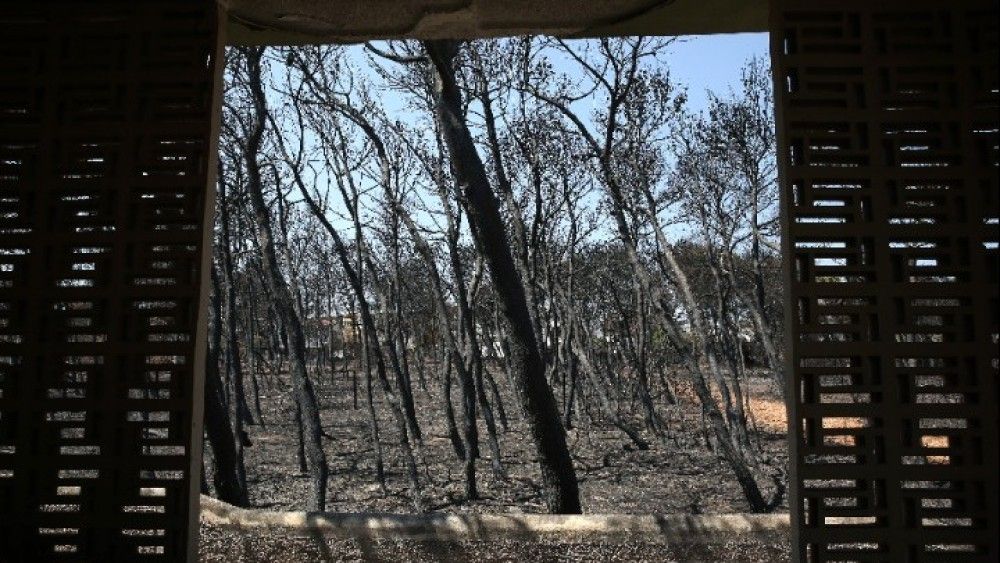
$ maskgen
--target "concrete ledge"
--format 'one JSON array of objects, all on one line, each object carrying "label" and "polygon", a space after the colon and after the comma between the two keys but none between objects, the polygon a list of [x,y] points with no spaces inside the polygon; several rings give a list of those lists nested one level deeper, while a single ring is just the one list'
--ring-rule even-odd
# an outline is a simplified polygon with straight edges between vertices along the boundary
[{"label": "concrete ledge", "polygon": [[524,514],[472,514],[434,513],[419,515],[379,513],[309,513],[301,511],[284,512],[239,508],[210,497],[201,496],[201,521],[205,524],[247,532],[279,531],[295,536],[321,536],[395,540],[428,540],[451,541],[512,539],[517,540],[557,539],[562,542],[583,541],[637,541],[709,543],[726,540],[734,535],[787,533],[789,528],[789,514],[659,515],[627,515],[605,514],[571,515]]}]

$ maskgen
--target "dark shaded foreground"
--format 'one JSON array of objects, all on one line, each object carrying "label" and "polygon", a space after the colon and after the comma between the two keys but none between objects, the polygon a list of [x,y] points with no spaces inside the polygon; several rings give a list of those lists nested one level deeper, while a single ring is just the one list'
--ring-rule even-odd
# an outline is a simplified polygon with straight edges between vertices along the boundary
[{"label": "dark shaded foreground", "polygon": [[523,563],[567,561],[599,562],[680,562],[703,561],[738,562],[776,562],[790,560],[789,538],[785,534],[771,532],[740,535],[719,536],[710,544],[702,542],[664,544],[646,541],[585,541],[579,542],[499,540],[495,541],[431,541],[310,538],[294,537],[280,531],[240,532],[202,524],[199,559],[205,562],[282,562],[286,563],[339,561],[402,562],[515,562]]}]

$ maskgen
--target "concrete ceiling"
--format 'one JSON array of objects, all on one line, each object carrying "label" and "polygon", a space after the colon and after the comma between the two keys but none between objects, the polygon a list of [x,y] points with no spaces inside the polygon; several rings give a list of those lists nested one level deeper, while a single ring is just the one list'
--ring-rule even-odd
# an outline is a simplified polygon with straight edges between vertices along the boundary
[{"label": "concrete ceiling", "polygon": [[228,40],[229,44],[298,44],[360,41],[383,38],[467,38],[542,33],[567,36],[643,35],[675,35],[763,31],[767,29],[768,0],[220,0],[229,10]]}]

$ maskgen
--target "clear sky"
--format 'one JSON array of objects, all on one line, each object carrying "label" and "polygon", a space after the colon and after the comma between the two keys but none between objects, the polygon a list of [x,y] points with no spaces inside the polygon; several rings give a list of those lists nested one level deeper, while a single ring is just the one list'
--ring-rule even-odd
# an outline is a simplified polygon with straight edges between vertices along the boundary
[{"label": "clear sky", "polygon": [[704,108],[707,101],[706,90],[712,90],[719,94],[726,92],[730,86],[737,87],[740,76],[740,69],[749,58],[754,57],[768,58],[768,33],[745,33],[743,34],[729,34],[690,36],[680,38],[672,45],[671,54],[666,61],[671,72],[671,77],[676,83],[688,85],[689,109],[698,110]]}]

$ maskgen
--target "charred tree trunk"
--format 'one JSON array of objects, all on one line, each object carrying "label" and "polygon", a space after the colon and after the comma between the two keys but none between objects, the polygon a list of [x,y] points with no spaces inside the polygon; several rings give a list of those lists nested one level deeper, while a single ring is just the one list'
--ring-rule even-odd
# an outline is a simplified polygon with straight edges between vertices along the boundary
[{"label": "charred tree trunk", "polygon": [[296,428],[297,440],[297,456],[300,474],[306,474],[308,470],[308,464],[306,456],[305,433],[303,422],[302,410],[296,401],[295,408],[295,415],[294,420]]},{"label": "charred tree trunk", "polygon": [[244,385],[244,377],[238,343],[236,294],[234,268],[231,247],[230,222],[226,189],[227,187],[220,158],[219,189],[219,221],[221,225],[222,237],[221,251],[222,257],[222,272],[221,281],[224,286],[226,344],[226,362],[231,384],[235,410],[243,423],[261,424],[259,410],[254,414],[247,403]]},{"label": "charred tree trunk", "polygon": [[[374,403],[372,373],[367,335],[361,333],[359,326],[356,330],[361,350],[358,359],[365,373],[366,406],[369,422],[369,428],[374,454],[375,477],[384,495],[387,491],[386,486],[384,464],[384,459],[377,414]],[[352,306],[352,322],[355,317]]]},{"label": "charred tree trunk", "polygon": [[230,422],[228,408],[226,404],[224,387],[219,372],[219,355],[222,337],[220,297],[218,292],[217,273],[213,265],[212,272],[213,284],[216,290],[211,299],[212,307],[212,317],[206,362],[205,389],[205,424],[214,459],[213,485],[220,499],[237,506],[246,506],[248,501],[243,455],[243,451]]},{"label": "charred tree trunk", "polygon": [[437,73],[438,83],[437,117],[444,133],[455,175],[464,192],[464,202],[477,246],[485,258],[509,328],[514,381],[525,412],[527,426],[535,447],[542,476],[544,497],[549,511],[555,513],[579,513],[581,509],[577,479],[553,394],[545,379],[545,368],[536,340],[522,282],[517,272],[496,198],[490,187],[487,175],[463,116],[461,99],[452,64],[457,45],[449,41],[425,41],[424,45]]},{"label": "charred tree trunk", "polygon": [[450,443],[457,457],[462,460],[466,459],[466,450],[462,438],[459,433],[455,417],[451,396],[452,378],[451,380],[452,362],[451,353],[446,350],[442,378],[442,400],[444,404],[446,421]]},{"label": "charred tree trunk", "polygon": [[322,431],[316,397],[306,369],[305,341],[301,322],[296,311],[296,304],[280,269],[276,253],[270,212],[264,199],[260,165],[257,160],[262,144],[267,112],[266,101],[262,83],[261,59],[263,54],[263,48],[245,48],[244,52],[246,59],[247,85],[253,104],[253,117],[245,140],[244,153],[248,192],[256,224],[256,237],[260,248],[263,273],[275,308],[283,324],[290,366],[290,372],[296,402],[301,409],[305,433],[306,450],[312,481],[312,496],[308,506],[310,510],[324,510],[326,504],[327,464],[321,441]]}]

